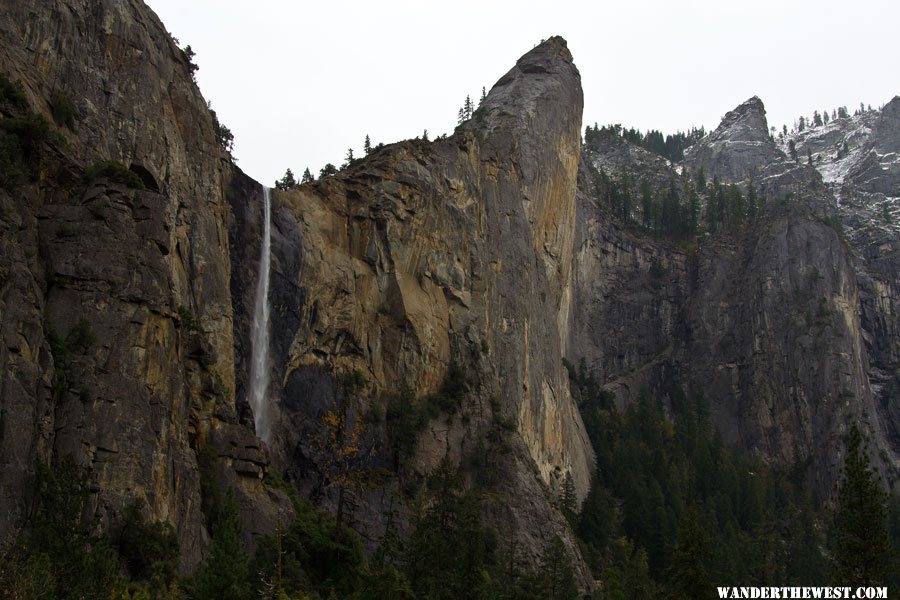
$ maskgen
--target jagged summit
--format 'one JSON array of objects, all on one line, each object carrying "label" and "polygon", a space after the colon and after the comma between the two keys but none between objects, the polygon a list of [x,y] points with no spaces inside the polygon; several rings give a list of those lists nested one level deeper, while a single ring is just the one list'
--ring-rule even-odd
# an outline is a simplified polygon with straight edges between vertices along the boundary
[{"label": "jagged summit", "polygon": [[[554,36],[525,53],[508,72],[498,80],[472,118],[461,125],[458,131],[469,132],[480,140],[482,160],[505,162],[511,157],[518,166],[528,195],[542,202],[556,193],[544,193],[546,165],[564,162],[566,171],[576,174],[580,153],[583,95],[580,74],[563,38]],[[574,210],[574,179],[566,184],[572,186],[569,206],[556,207],[568,214]],[[542,247],[546,240],[534,238],[535,247]]]},{"label": "jagged summit", "polygon": [[572,63],[573,59],[571,54],[568,49],[566,40],[560,36],[553,36],[542,42],[530,51],[525,54],[518,60],[516,65],[521,71],[529,73],[552,72],[557,64],[560,62]]},{"label": "jagged summit", "polygon": [[714,139],[720,139],[726,137],[732,141],[756,141],[767,142],[769,138],[765,107],[761,99],[757,96],[753,96],[725,115],[717,129],[710,135]]},{"label": "jagged summit", "polygon": [[695,169],[702,167],[708,175],[716,176],[725,181],[737,182],[754,177],[768,165],[781,162],[784,156],[769,135],[764,104],[757,96],[753,96],[725,115],[720,124],[715,130],[685,152],[685,164]]},{"label": "jagged summit", "polygon": [[[576,132],[579,138],[583,100],[581,78],[563,37],[554,36],[530,50],[517,60],[515,66],[497,81],[472,119],[463,125],[463,130],[478,130],[482,137],[493,136],[488,145],[499,151],[508,152],[511,138],[505,135],[493,135],[503,128],[510,134],[528,139],[539,145],[548,136],[555,136],[559,131]],[[568,143],[576,154],[579,143],[572,138]],[[530,144],[526,144],[521,150],[526,155],[537,148],[529,148]]]}]

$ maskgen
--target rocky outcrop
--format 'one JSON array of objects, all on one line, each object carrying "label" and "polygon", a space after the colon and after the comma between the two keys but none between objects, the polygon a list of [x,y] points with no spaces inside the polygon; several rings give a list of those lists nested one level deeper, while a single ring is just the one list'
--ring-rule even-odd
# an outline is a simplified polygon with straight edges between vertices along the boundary
[{"label": "rocky outcrop", "polygon": [[770,137],[763,103],[759,98],[754,96],[725,115],[718,127],[700,142],[690,147],[685,153],[685,162],[696,169],[702,167],[710,178],[716,177],[729,181],[738,181],[756,177],[774,161],[782,158],[774,142]]},{"label": "rocky outcrop", "polygon": [[[383,147],[334,176],[273,196],[273,349],[280,419],[274,433],[273,450],[292,478],[329,501],[319,479],[322,458],[314,441],[324,413],[340,397],[339,375],[359,371],[367,383],[357,409],[369,432],[365,444],[368,466],[391,469],[390,438],[382,419],[388,397],[407,384],[421,403],[441,388],[453,364],[464,372],[466,394],[460,405],[427,421],[410,460],[413,478],[429,473],[446,454],[459,464],[483,459],[491,428],[501,421],[515,424],[501,481],[503,530],[517,535],[529,552],[538,551],[554,532],[569,536],[553,504],[567,474],[571,475],[580,498],[588,492],[593,458],[578,412],[571,399],[561,357],[567,334],[582,101],[579,75],[562,38],[552,38],[522,57],[513,69],[497,82],[479,109],[452,136],[434,142],[410,141]],[[246,265],[258,248],[260,192],[247,180],[234,193],[233,263]],[[363,533],[376,540],[396,483],[394,479],[357,492],[363,498],[353,516]],[[247,345],[251,315],[243,308],[236,321],[238,348]],[[252,290],[242,288],[234,277],[236,301],[250,307]],[[238,389],[244,385],[247,370],[239,365]]]},{"label": "rocky outcrop", "polygon": [[858,161],[846,178],[846,182],[853,188],[860,192],[872,194],[881,194],[887,197],[896,198],[900,193],[900,97],[896,97],[885,105],[872,125],[869,142],[866,146],[864,158]]}]

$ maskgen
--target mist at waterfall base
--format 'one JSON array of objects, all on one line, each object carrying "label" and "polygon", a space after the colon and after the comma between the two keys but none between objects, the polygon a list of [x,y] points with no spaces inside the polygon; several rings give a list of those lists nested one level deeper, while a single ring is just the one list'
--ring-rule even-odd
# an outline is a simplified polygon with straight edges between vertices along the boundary
[{"label": "mist at waterfall base", "polygon": [[251,360],[249,394],[249,403],[254,415],[254,422],[257,436],[268,444],[271,438],[272,418],[271,402],[269,397],[270,359],[269,337],[270,329],[270,306],[268,298],[270,273],[271,253],[270,229],[271,225],[271,206],[270,189],[263,185],[263,230],[251,335]]}]

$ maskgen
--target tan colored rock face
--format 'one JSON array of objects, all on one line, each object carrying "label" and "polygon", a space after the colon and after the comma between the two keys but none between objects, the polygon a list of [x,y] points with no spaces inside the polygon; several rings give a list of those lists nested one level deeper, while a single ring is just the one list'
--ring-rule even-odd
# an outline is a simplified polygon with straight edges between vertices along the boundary
[{"label": "tan colored rock face", "polygon": [[[490,350],[481,375],[471,383],[484,403],[491,396],[499,397],[507,413],[518,420],[519,428],[546,483],[571,469],[580,495],[587,493],[592,459],[559,357],[566,330],[568,306],[564,294],[569,279],[574,233],[574,194],[579,156],[581,95],[578,77],[563,42],[553,40],[528,55],[492,91],[481,110],[452,137],[431,144],[410,142],[381,149],[345,174],[275,196],[275,312],[289,315],[282,323],[275,317],[276,343],[284,369],[279,375],[285,390],[284,404],[302,403],[302,389],[293,390],[292,379],[303,367],[363,370],[379,391],[395,391],[399,382],[406,382],[420,395],[438,390],[451,360],[466,364],[480,359],[482,345]],[[286,286],[303,292],[292,296]]]},{"label": "tan colored rock face", "polygon": [[[554,38],[525,56],[493,89],[480,109],[449,138],[432,142],[411,141],[384,147],[339,174],[296,189],[273,193],[273,348],[281,418],[272,443],[284,466],[298,478],[311,478],[308,461],[315,462],[308,438],[335,394],[333,374],[360,370],[368,381],[368,411],[406,383],[419,398],[439,390],[452,362],[460,365],[469,391],[454,417],[432,418],[421,434],[412,462],[417,473],[428,473],[448,452],[456,461],[466,461],[491,426],[492,402],[518,431],[513,496],[533,487],[532,470],[554,495],[569,472],[581,498],[588,492],[593,458],[561,360],[568,324],[570,279],[575,225],[575,189],[580,148],[581,92],[579,77],[563,41]],[[250,307],[252,290],[244,281],[254,280],[260,225],[259,193],[248,180],[234,194],[233,262],[241,275],[233,281],[238,305]],[[238,346],[245,347],[251,318],[246,309],[237,309]],[[542,491],[536,501],[545,522],[554,522],[555,511]],[[382,426],[374,426],[376,453],[389,450]],[[239,352],[238,381],[241,390],[248,366]],[[533,548],[540,547],[541,528],[530,522]]]}]

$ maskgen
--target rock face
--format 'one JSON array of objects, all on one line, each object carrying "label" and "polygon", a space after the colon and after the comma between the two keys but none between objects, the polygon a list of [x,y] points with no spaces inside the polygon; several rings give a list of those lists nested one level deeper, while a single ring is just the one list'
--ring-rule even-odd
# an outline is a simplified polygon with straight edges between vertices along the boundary
[{"label": "rock face", "polygon": [[[897,298],[895,292],[897,257],[880,260],[851,228],[846,240],[823,220],[834,214],[848,220],[848,213],[834,198],[826,164],[821,173],[786,156],[768,136],[762,103],[754,97],[726,115],[720,127],[686,152],[681,172],[693,175],[700,169],[724,182],[747,186],[751,181],[770,199],[763,217],[741,231],[700,239],[697,248],[684,249],[618,226],[593,195],[585,174],[578,197],[580,215],[576,257],[573,325],[567,357],[574,362],[582,358],[622,403],[634,400],[643,388],[663,395],[675,385],[705,393],[715,423],[725,439],[784,465],[810,460],[819,491],[830,494],[840,462],[841,437],[850,421],[860,421],[876,441],[874,454],[892,485],[896,485],[897,445]],[[646,159],[638,148],[623,151],[624,139],[614,136],[585,151],[587,163],[616,175],[627,174],[631,181],[678,182],[678,174],[667,166]],[[896,247],[897,235],[882,235],[881,249]],[[844,184],[844,195],[861,193]],[[872,147],[875,142],[862,140],[859,147]],[[804,146],[797,145],[798,155],[805,156]]]},{"label": "rock face", "polygon": [[[527,54],[494,86],[478,111],[451,136],[431,143],[414,141],[386,146],[333,177],[273,195],[273,348],[281,418],[274,433],[273,450],[289,474],[316,495],[321,460],[314,441],[324,413],[341,393],[336,383],[339,374],[360,371],[368,384],[358,410],[361,415],[384,414],[386,398],[405,383],[419,400],[439,390],[453,363],[465,372],[466,397],[454,414],[431,418],[420,437],[411,461],[415,475],[428,474],[446,454],[458,463],[484,459],[490,428],[500,421],[513,423],[517,433],[508,450],[503,483],[504,526],[525,541],[525,548],[540,548],[546,536],[565,529],[551,503],[569,473],[581,498],[588,492],[593,458],[578,412],[571,399],[561,357],[567,334],[582,104],[580,78],[562,38],[552,38]],[[248,265],[258,249],[259,192],[249,181],[234,193],[233,264]],[[395,482],[359,492],[365,500],[354,516],[362,530],[376,537]],[[390,441],[385,426],[376,419],[368,419],[369,464],[391,468]],[[244,308],[236,312],[237,346],[247,348],[250,323],[251,288],[234,289]],[[246,385],[246,367],[239,363],[238,389]]]},{"label": "rock face", "polygon": [[[73,454],[90,472],[93,508],[105,526],[115,527],[123,507],[137,497],[147,501],[150,516],[176,525],[185,568],[199,561],[204,548],[196,449],[209,442],[220,450],[223,469],[237,459],[256,461],[258,474],[249,478],[258,486],[266,461],[237,423],[234,407],[233,331],[225,190],[232,173],[228,158],[217,142],[213,119],[190,75],[187,61],[153,13],[143,3],[82,1],[61,3],[19,1],[5,4],[0,22],[0,69],[12,80],[21,80],[31,110],[52,121],[50,99],[59,94],[72,100],[77,117],[70,127],[60,127],[45,153],[39,180],[10,193],[0,191],[3,283],[0,299],[0,379],[3,391],[0,407],[0,537],[5,538],[21,519],[30,476],[36,460],[55,461]],[[85,168],[109,158],[121,162],[142,179],[145,190],[132,190],[105,178],[84,179]],[[265,514],[267,500],[248,483],[248,494],[256,494]]]},{"label": "rock face", "polygon": [[715,177],[729,181],[740,181],[762,171],[779,157],[776,145],[769,137],[764,105],[758,97],[753,97],[726,114],[717,129],[708,135],[703,141],[689,148],[685,154],[685,161],[697,168],[703,167],[710,178]]},{"label": "rock face", "polygon": [[859,288],[860,324],[867,362],[867,376],[878,415],[877,430],[884,443],[892,449],[888,455],[895,464],[900,444],[900,402],[900,378],[897,373],[900,362],[900,293],[896,284],[900,277],[900,145],[900,98],[896,97],[878,111],[865,111],[785,136],[784,145],[794,143],[800,155],[811,156],[814,164],[834,198],[847,240],[854,255],[853,267]]},{"label": "rock face", "polygon": [[[27,107],[0,100],[4,119],[36,112],[50,121],[63,96],[74,101],[75,120],[52,127],[34,180],[0,196],[0,539],[8,539],[23,520],[33,465],[73,455],[91,475],[91,510],[111,529],[134,497],[146,500],[150,518],[171,522],[178,533],[185,571],[201,560],[208,544],[200,512],[199,457],[210,448],[218,475],[235,489],[248,538],[273,530],[291,515],[285,497],[263,485],[271,462],[317,503],[333,507],[339,502],[327,480],[326,411],[342,405],[361,427],[359,468],[382,475],[355,489],[347,519],[374,547],[391,511],[403,525],[411,492],[445,456],[496,500],[483,509],[491,524],[535,560],[551,536],[558,533],[578,557],[571,532],[555,505],[568,477],[582,499],[589,489],[594,461],[561,359],[584,360],[624,404],[646,389],[665,395],[676,385],[704,392],[724,438],[782,464],[810,460],[821,492],[831,490],[846,423],[859,420],[874,439],[880,466],[892,483],[900,454],[900,308],[897,225],[898,103],[794,137],[800,161],[769,138],[763,105],[756,97],[741,105],[675,166],[612,135],[581,154],[581,79],[563,39],[553,37],[524,55],[453,135],[431,142],[412,140],[379,148],[336,175],[272,195],[272,376],[277,422],[269,449],[256,438],[245,400],[261,224],[261,186],[238,170],[217,139],[217,124],[191,78],[191,65],[150,10],[137,0],[71,0],[65,3],[14,0],[0,12],[0,71],[22,83]],[[771,199],[762,217],[749,227],[679,246],[621,227],[593,194],[591,168],[684,189],[699,167],[723,182],[758,189]],[[399,454],[393,403],[406,387],[421,424],[403,455]],[[139,190],[89,168],[103,160],[117,161],[144,184]],[[348,374],[363,386],[350,394]]]},{"label": "rock face", "polygon": [[[0,71],[23,85],[28,107],[0,106],[7,118],[39,113],[49,120],[60,95],[73,100],[76,117],[45,144],[39,179],[11,192],[0,192],[2,235],[0,317],[2,397],[0,427],[0,537],[7,538],[22,521],[33,465],[73,455],[91,475],[92,509],[111,530],[134,497],[146,500],[151,518],[171,522],[178,532],[185,571],[202,559],[207,543],[200,510],[199,450],[212,447],[220,477],[235,489],[248,536],[271,531],[290,514],[283,496],[262,486],[271,455],[252,433],[252,418],[243,402],[249,357],[249,331],[260,236],[260,186],[237,170],[217,140],[216,123],[190,76],[192,67],[151,11],[138,1],[19,2],[5,7],[0,22]],[[577,557],[577,549],[555,503],[562,481],[570,474],[580,498],[588,492],[593,459],[561,360],[567,334],[582,104],[581,80],[563,40],[555,37],[525,55],[497,84],[474,118],[439,143],[407,142],[386,147],[338,175],[273,198],[273,374],[280,420],[270,453],[287,474],[322,503],[332,502],[315,443],[324,412],[341,393],[340,376],[358,370],[367,382],[357,416],[371,421],[365,437],[368,466],[393,469],[384,412],[385,399],[405,382],[419,399],[443,387],[450,371],[463,374],[463,396],[428,421],[415,446],[409,478],[421,479],[446,455],[462,465],[489,460],[499,474],[493,483],[505,499],[485,511],[535,559],[554,532],[562,534]],[[363,534],[379,535],[386,503],[401,483],[389,476],[383,486],[362,491],[354,517]],[[116,160],[144,183],[139,190],[91,172],[89,166],[104,160]]]}]

